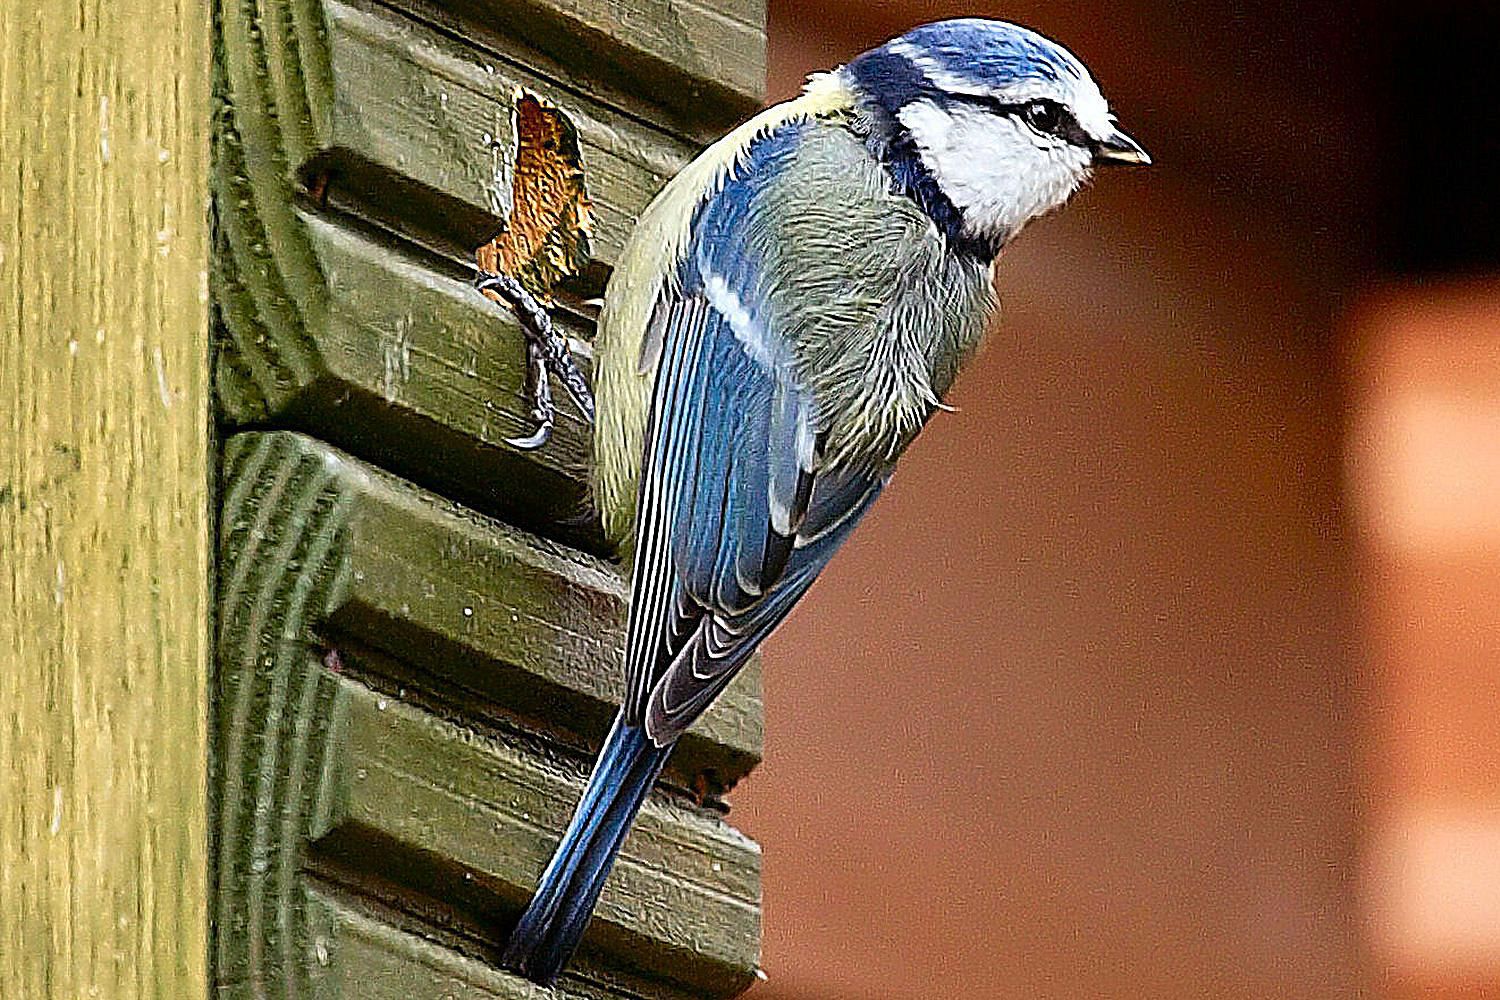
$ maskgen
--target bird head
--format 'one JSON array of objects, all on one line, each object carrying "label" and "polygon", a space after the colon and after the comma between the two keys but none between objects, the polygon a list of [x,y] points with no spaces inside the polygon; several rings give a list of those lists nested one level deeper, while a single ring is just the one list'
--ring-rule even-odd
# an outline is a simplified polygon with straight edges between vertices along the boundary
[{"label": "bird head", "polygon": [[1105,99],[1084,65],[1063,47],[1034,32],[1006,22],[969,17],[923,25],[857,57],[839,72],[872,114],[874,135],[882,155],[896,164],[931,199],[946,200],[940,211],[926,205],[931,215],[952,214],[962,236],[995,250],[1032,219],[1062,205],[1099,165],[1151,163],[1143,148],[1117,127]]}]

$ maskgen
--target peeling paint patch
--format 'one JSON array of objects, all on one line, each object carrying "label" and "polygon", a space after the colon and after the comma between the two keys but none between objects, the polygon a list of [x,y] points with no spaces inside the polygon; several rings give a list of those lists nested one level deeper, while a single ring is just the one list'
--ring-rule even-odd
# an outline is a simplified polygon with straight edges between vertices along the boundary
[{"label": "peeling paint patch", "polygon": [[476,262],[483,271],[507,274],[517,279],[530,292],[545,303],[559,283],[581,272],[591,257],[592,204],[588,197],[577,129],[562,111],[523,90],[517,92],[513,104],[514,152],[510,163],[496,162],[496,181],[509,177],[510,187],[506,228],[476,252]]}]

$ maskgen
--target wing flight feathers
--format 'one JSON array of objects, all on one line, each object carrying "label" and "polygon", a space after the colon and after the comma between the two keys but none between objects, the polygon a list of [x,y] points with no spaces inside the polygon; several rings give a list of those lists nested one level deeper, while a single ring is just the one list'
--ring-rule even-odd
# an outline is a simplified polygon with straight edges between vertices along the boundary
[{"label": "wing flight feathers", "polygon": [[884,478],[847,472],[819,474],[815,409],[790,363],[780,364],[764,350],[751,352],[706,296],[665,293],[659,305],[663,335],[642,474],[627,642],[628,721],[645,724],[659,746],[675,740],[710,703],[821,570],[848,529],[879,492]]}]

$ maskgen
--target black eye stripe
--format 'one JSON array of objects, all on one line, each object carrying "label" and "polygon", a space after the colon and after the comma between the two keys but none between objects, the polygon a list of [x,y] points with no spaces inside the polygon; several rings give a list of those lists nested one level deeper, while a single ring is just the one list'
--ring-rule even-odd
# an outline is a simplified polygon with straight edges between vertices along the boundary
[{"label": "black eye stripe", "polygon": [[[950,99],[979,108],[989,113],[1015,118],[1037,131],[1062,139],[1074,145],[1087,148],[1093,141],[1083,129],[1069,109],[1057,102],[1045,99],[1016,103],[1007,102],[983,95],[951,94]],[[1041,116],[1031,112],[1037,109],[1044,109]]]}]

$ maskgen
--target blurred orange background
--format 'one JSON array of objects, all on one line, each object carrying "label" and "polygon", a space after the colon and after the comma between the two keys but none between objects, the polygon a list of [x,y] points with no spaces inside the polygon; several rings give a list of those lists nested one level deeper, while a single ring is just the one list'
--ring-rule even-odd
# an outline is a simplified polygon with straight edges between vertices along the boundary
[{"label": "blurred orange background", "polygon": [[1500,997],[1500,201],[1492,190],[1500,140],[1493,62],[1500,14],[1441,3],[1405,15],[1366,3],[1315,10],[1286,0],[852,4],[772,3],[771,96],[789,96],[804,77],[924,20],[966,14],[1008,17],[1063,41],[1091,66],[1124,125],[1158,160],[1157,168],[1106,173],[1064,213],[1037,225],[1006,253],[998,273],[1004,317],[951,400],[960,410],[934,421],[863,528],[767,647],[767,762],[735,792],[733,818],[765,846],[765,1000],[937,997]]}]

